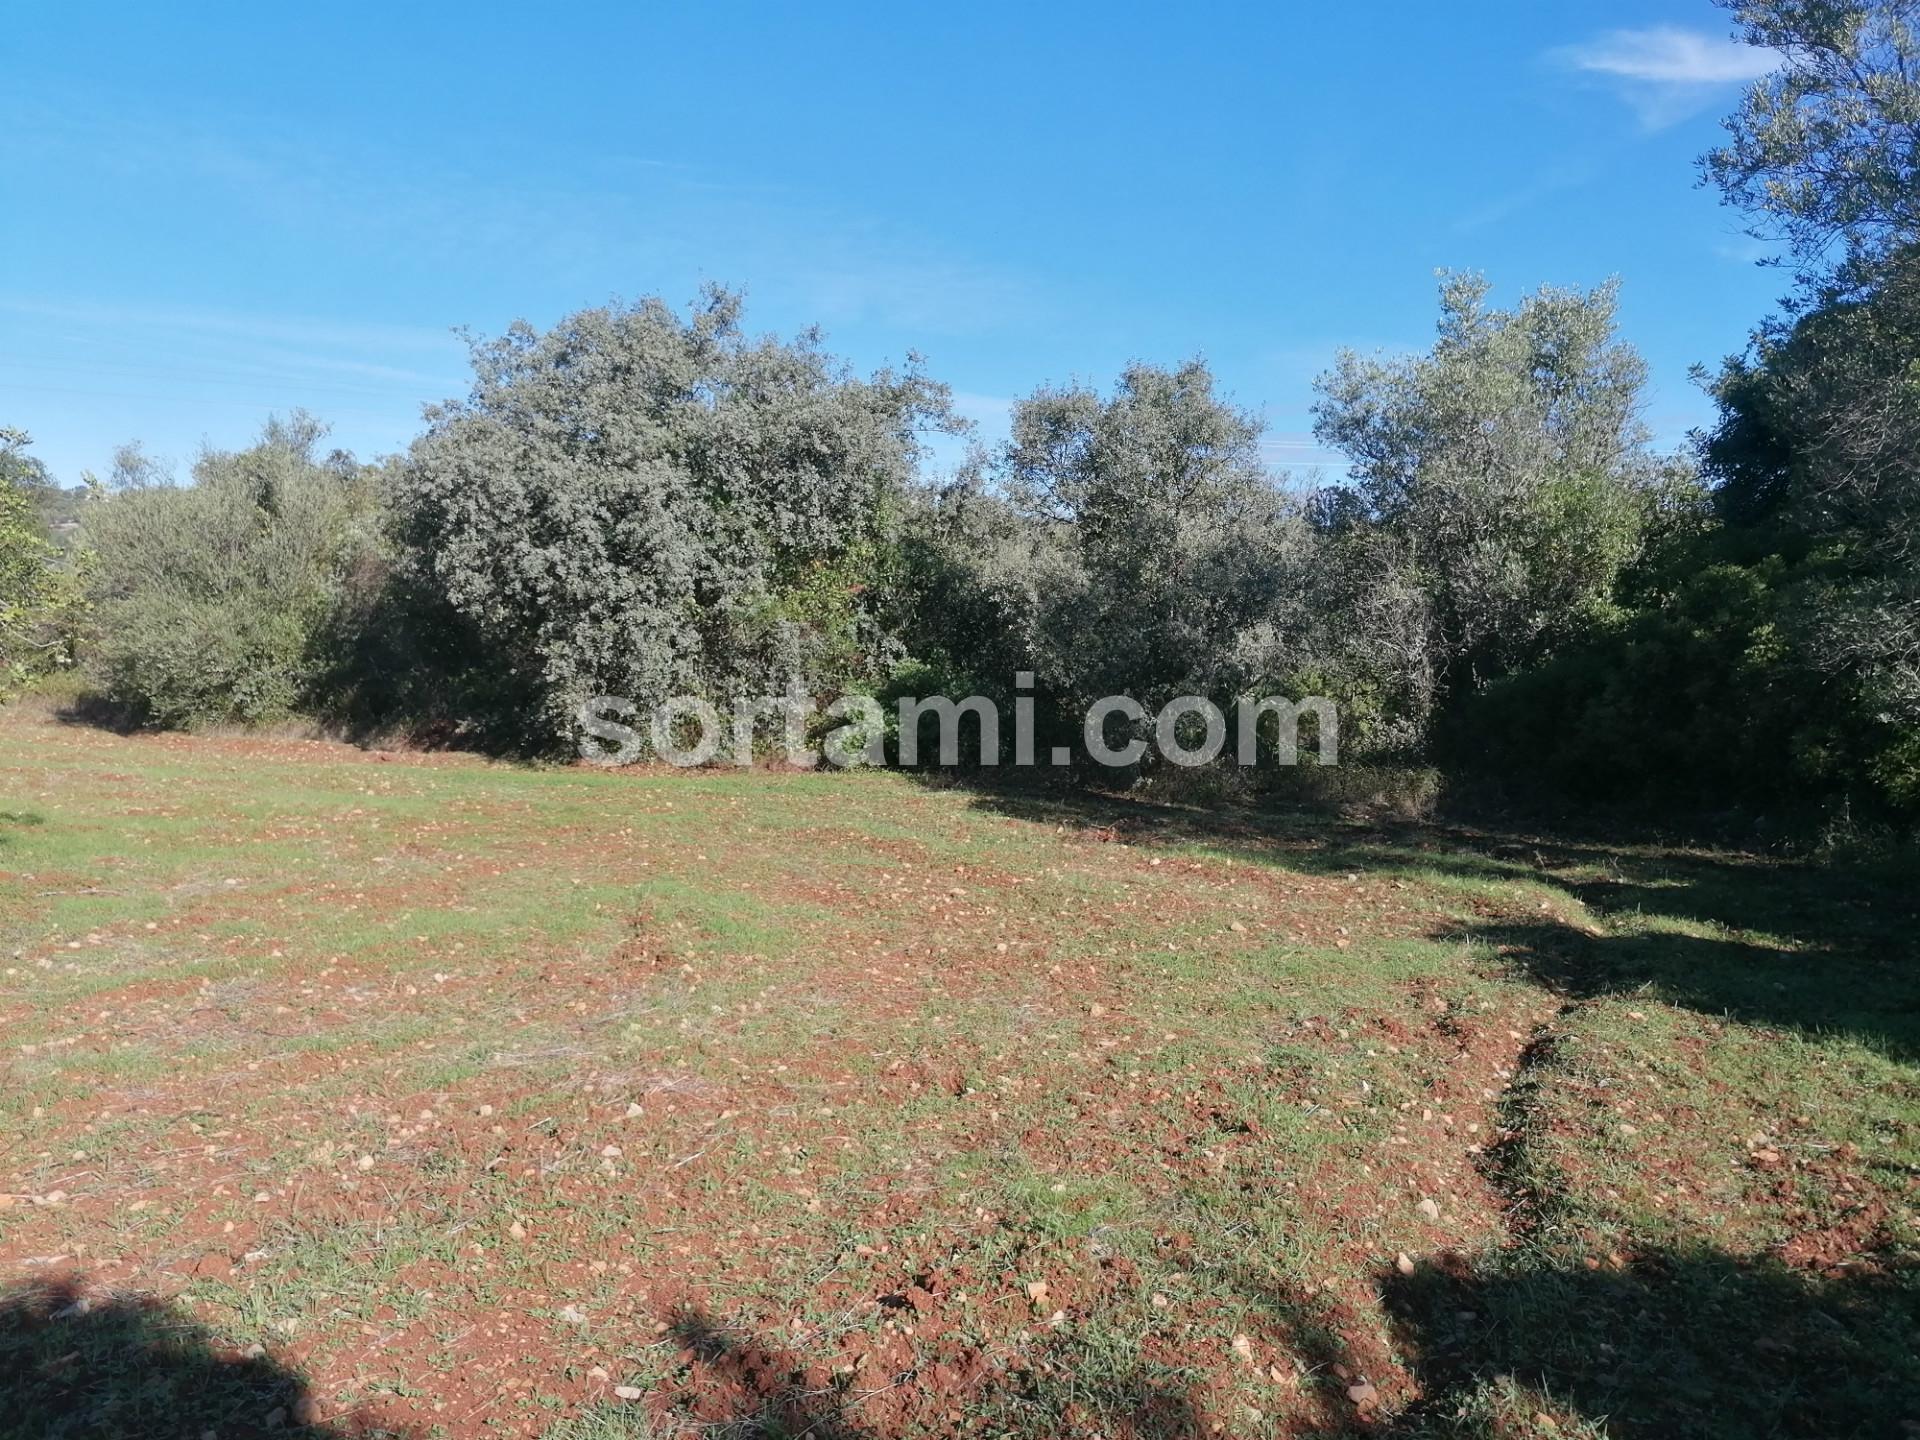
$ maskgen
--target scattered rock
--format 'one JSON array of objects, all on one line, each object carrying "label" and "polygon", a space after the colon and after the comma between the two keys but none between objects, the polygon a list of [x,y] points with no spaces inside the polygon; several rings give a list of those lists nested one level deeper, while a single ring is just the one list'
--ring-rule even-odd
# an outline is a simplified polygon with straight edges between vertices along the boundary
[{"label": "scattered rock", "polygon": [[1402,1252],[1396,1258],[1395,1267],[1400,1274],[1410,1276],[1415,1273],[1416,1265],[1408,1254]]},{"label": "scattered rock", "polygon": [[1437,1221],[1440,1217],[1441,1212],[1438,1203],[1431,1198],[1424,1198],[1418,1204],[1416,1208],[1421,1215],[1430,1221]]}]

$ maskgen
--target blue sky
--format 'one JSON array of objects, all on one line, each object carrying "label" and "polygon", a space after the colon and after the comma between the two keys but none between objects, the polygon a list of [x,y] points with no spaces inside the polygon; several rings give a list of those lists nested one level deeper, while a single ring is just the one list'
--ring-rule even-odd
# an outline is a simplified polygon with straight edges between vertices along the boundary
[{"label": "blue sky", "polygon": [[27,1],[10,14],[0,115],[0,422],[25,426],[54,472],[69,482],[135,437],[184,471],[201,444],[243,444],[269,412],[302,405],[333,422],[335,441],[369,457],[404,447],[425,403],[465,389],[460,325],[485,333],[618,297],[657,293],[683,303],[708,279],[744,287],[754,330],[823,325],[831,347],[865,369],[920,351],[991,437],[1010,399],[1047,380],[1108,381],[1127,360],[1207,357],[1233,397],[1267,416],[1275,463],[1311,462],[1310,383],[1337,350],[1423,347],[1433,327],[1436,266],[1485,271],[1503,300],[1538,285],[1623,280],[1623,330],[1653,364],[1647,422],[1673,441],[1710,412],[1685,372],[1736,349],[1785,286],[1712,193],[1695,188],[1693,160],[1766,56],[1728,43],[1724,13],[1704,1],[1331,6],[524,4],[86,6]]}]

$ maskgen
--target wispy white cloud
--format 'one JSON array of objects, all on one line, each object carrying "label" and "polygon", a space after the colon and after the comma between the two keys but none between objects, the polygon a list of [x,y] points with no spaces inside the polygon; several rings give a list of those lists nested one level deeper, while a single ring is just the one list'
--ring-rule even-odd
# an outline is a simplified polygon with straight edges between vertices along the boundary
[{"label": "wispy white cloud", "polygon": [[465,391],[465,348],[452,330],[190,305],[0,293],[0,330],[8,339],[0,360],[0,392],[30,399],[39,455],[67,482],[104,467],[113,442],[139,436],[183,471],[184,459],[202,447],[243,445],[266,415],[304,407],[334,426],[332,442],[364,455],[391,453],[418,429],[422,404]]},{"label": "wispy white cloud", "polygon": [[1593,178],[1594,168],[1590,162],[1555,165],[1527,184],[1493,197],[1454,220],[1451,229],[1458,234],[1468,234],[1498,225],[1535,208],[1542,202],[1560,193],[1582,186]]},{"label": "wispy white cloud", "polygon": [[1003,437],[1008,430],[1015,401],[1008,397],[956,389],[951,396],[952,407],[957,414],[977,425],[997,438]]},{"label": "wispy white cloud", "polygon": [[1714,247],[1715,254],[1728,262],[1745,266],[1754,266],[1778,257],[1779,247],[1747,236],[1718,243]]},{"label": "wispy white cloud", "polygon": [[1618,29],[1605,32],[1585,42],[1556,49],[1549,56],[1556,64],[1611,84],[1649,129],[1659,129],[1678,122],[1712,102],[1727,88],[1769,74],[1781,61],[1777,52],[1707,33],[1663,25],[1637,29]]},{"label": "wispy white cloud", "polygon": [[1671,26],[1658,26],[1640,30],[1615,30],[1564,52],[1576,68],[1651,83],[1705,84],[1739,83],[1766,74],[1778,64],[1776,52]]}]

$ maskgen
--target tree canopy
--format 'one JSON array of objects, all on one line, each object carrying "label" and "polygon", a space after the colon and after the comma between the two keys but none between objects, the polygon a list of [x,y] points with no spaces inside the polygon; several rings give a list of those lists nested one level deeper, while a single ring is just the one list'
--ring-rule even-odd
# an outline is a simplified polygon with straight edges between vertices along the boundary
[{"label": "tree canopy", "polygon": [[602,694],[650,708],[674,693],[714,698],[781,692],[790,678],[828,685],[825,668],[859,669],[879,643],[867,623],[866,568],[896,526],[925,428],[950,425],[946,391],[913,370],[858,379],[825,352],[813,332],[787,340],[750,338],[741,328],[739,297],[713,289],[683,318],[659,298],[578,312],[543,333],[523,324],[473,348],[474,385],[468,398],[434,408],[399,477],[402,530],[425,579],[476,626],[503,668],[521,675],[539,695],[549,735],[571,734],[579,704]]},{"label": "tree canopy", "polygon": [[1383,359],[1345,353],[1317,385],[1316,434],[1348,455],[1355,480],[1353,491],[1324,497],[1321,518],[1335,532],[1366,531],[1373,563],[1396,573],[1380,577],[1424,611],[1426,654],[1439,690],[1477,684],[1531,661],[1609,601],[1615,580],[1637,547],[1647,497],[1661,473],[1637,413],[1646,377],[1644,361],[1615,335],[1616,289],[1611,284],[1589,292],[1543,289],[1505,312],[1487,305],[1488,285],[1477,277],[1450,275],[1441,284],[1438,342],[1426,355]]},{"label": "tree canopy", "polygon": [[1729,139],[1702,159],[1703,173],[1732,204],[1748,212],[1757,236],[1783,241],[1802,266],[1815,270],[1837,262],[1867,264],[1920,238],[1920,5],[1913,0],[1718,0],[1732,13],[1742,40],[1780,52],[1781,67],[1754,83],[1726,123]]}]

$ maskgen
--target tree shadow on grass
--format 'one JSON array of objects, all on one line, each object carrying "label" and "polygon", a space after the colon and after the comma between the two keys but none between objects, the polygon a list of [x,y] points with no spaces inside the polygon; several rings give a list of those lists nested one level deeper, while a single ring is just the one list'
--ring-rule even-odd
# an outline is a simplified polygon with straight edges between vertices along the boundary
[{"label": "tree shadow on grass", "polygon": [[873,1434],[856,1419],[866,1390],[893,1382],[865,1380],[858,1388],[809,1379],[809,1363],[790,1350],[721,1325],[703,1310],[682,1310],[672,1317],[670,1334],[693,1359],[686,1389],[688,1417],[696,1424],[740,1440],[806,1435],[813,1440],[866,1440]]},{"label": "tree shadow on grass", "polygon": [[[955,1414],[966,1416],[971,1433],[1050,1440],[1054,1436],[1102,1434],[1112,1440],[1203,1440],[1210,1430],[1181,1388],[1149,1375],[1138,1359],[1116,1365],[1111,1354],[1092,1360],[1065,1344],[1036,1369],[1008,1373],[925,1357],[915,1369],[828,1374],[817,1356],[807,1357],[775,1340],[717,1320],[705,1311],[690,1309],[673,1316],[669,1332],[686,1357],[683,1368],[642,1405],[602,1407],[562,1423],[548,1440],[608,1440],[612,1437],[699,1434],[722,1440],[886,1440],[910,1434],[947,1433]],[[672,1418],[659,1429],[650,1415],[664,1409]]]},{"label": "tree shadow on grass", "polygon": [[1495,917],[1436,928],[1431,938],[1483,942],[1557,992],[1581,998],[1653,988],[1663,1000],[1707,1014],[1784,1028],[1847,1033],[1898,1059],[1920,1059],[1920,881],[1906,876],[1731,853],[1680,850],[1487,828],[1412,822],[1357,823],[1324,817],[1172,806],[1101,794],[975,787],[971,803],[990,813],[1134,845],[1198,845],[1264,865],[1306,873],[1537,883],[1568,894],[1620,933],[1595,935],[1581,925],[1547,917]]},{"label": "tree shadow on grass", "polygon": [[1498,1434],[1505,1409],[1524,1422],[1539,1404],[1568,1412],[1616,1440],[1652,1440],[1656,1437],[1884,1437],[1920,1432],[1920,1274],[1894,1266],[1825,1276],[1808,1274],[1771,1260],[1747,1261],[1706,1249],[1644,1253],[1624,1268],[1555,1267],[1528,1250],[1494,1258],[1479,1273],[1459,1259],[1419,1265],[1410,1276],[1389,1272],[1380,1286],[1398,1345],[1419,1380],[1424,1397],[1387,1432],[1400,1435]]},{"label": "tree shadow on grass", "polygon": [[1845,1034],[1898,1061],[1920,1061],[1920,963],[1904,944],[1877,951],[1806,951],[1726,938],[1667,932],[1596,936],[1573,926],[1553,922],[1509,923],[1497,921],[1463,926],[1452,934],[1491,946],[1539,982],[1573,999],[1650,991],[1658,999],[1708,1016],[1781,1029]]},{"label": "tree shadow on grass", "polygon": [[98,730],[123,737],[138,734],[149,727],[136,707],[89,691],[64,700],[52,706],[50,714],[59,725]]},{"label": "tree shadow on grass", "polygon": [[[1574,1433],[1632,1440],[1771,1436],[1789,1440],[1861,1440],[1920,1432],[1920,1273],[1884,1258],[1872,1267],[1815,1276],[1770,1260],[1743,1260],[1709,1249],[1643,1252],[1622,1268],[1559,1262],[1527,1247],[1486,1256],[1478,1268],[1459,1256],[1418,1264],[1409,1275],[1390,1270],[1378,1283],[1393,1348],[1384,1350],[1371,1322],[1321,1295],[1290,1295],[1247,1273],[1232,1278],[1244,1297],[1270,1320],[1306,1373],[1285,1434],[1419,1438]],[[877,1440],[954,1428],[956,1413],[977,1433],[1024,1437],[1103,1435],[1112,1440],[1196,1440],[1221,1432],[1181,1386],[1115,1370],[1065,1342],[1053,1348],[1044,1369],[991,1375],[969,1388],[931,1371],[837,1378],[783,1346],[691,1311],[676,1318],[672,1332],[691,1360],[661,1396],[684,1429],[659,1431],[638,1405],[562,1424],[556,1438],[700,1433],[727,1440]],[[1389,1375],[1399,1361],[1418,1395],[1396,1413]]]},{"label": "tree shadow on grass", "polygon": [[0,1293],[0,1432],[13,1440],[201,1440],[210,1433],[224,1440],[373,1440],[402,1433],[314,1419],[312,1398],[301,1376],[265,1356],[235,1354],[184,1313],[157,1300],[101,1293],[72,1278],[25,1283]]},{"label": "tree shadow on grass", "polygon": [[[1642,1253],[1624,1268],[1557,1264],[1529,1248],[1490,1257],[1479,1268],[1449,1257],[1379,1282],[1396,1349],[1422,1393],[1406,1411],[1386,1419],[1354,1404],[1334,1366],[1373,1369],[1340,1339],[1341,1320],[1314,1302],[1251,1288],[1247,1296],[1276,1319],[1311,1372],[1307,1426],[1324,1435],[1429,1436],[1522,1433],[1541,1408],[1619,1440],[1680,1436],[1879,1437],[1920,1431],[1920,1272],[1898,1257],[1823,1276],[1703,1250]],[[23,1285],[0,1296],[0,1434],[35,1440],[370,1440],[389,1433],[310,1417],[305,1382],[273,1360],[231,1354],[191,1320],[159,1302],[99,1295],[67,1280]],[[980,1376],[972,1386],[936,1372],[832,1377],[792,1350],[690,1310],[674,1318],[673,1333],[690,1359],[669,1400],[702,1433],[734,1440],[874,1440],[912,1432],[954,1407],[986,1433],[1032,1437],[1100,1433],[1120,1440],[1200,1440],[1212,1427],[1179,1386],[1059,1346],[1041,1370]],[[624,1405],[560,1424],[555,1435],[654,1435],[647,1407]]]},{"label": "tree shadow on grass", "polygon": [[[1297,1434],[1419,1438],[1579,1434],[1619,1440],[1732,1440],[1763,1436],[1797,1440],[1862,1440],[1920,1433],[1920,1274],[1909,1257],[1882,1256],[1855,1268],[1815,1275],[1769,1258],[1741,1259],[1708,1247],[1644,1251],[1622,1264],[1571,1259],[1531,1244],[1478,1258],[1448,1255],[1384,1273],[1377,1283],[1392,1350],[1382,1350],[1373,1324],[1322,1294],[1288,1294],[1254,1275],[1233,1276],[1237,1290],[1271,1319],[1302,1366],[1307,1413]],[[1403,1368],[1417,1393],[1396,1413],[1368,1393],[1368,1385]]]},{"label": "tree shadow on grass", "polygon": [[[318,1418],[303,1377],[268,1357],[234,1352],[180,1310],[155,1299],[103,1293],[76,1277],[24,1283],[0,1294],[0,1434],[11,1440],[330,1440],[418,1440],[411,1433]],[[933,1366],[925,1373],[822,1375],[815,1360],[691,1309],[674,1316],[670,1332],[688,1357],[687,1370],[660,1395],[685,1430],[727,1440],[873,1440],[908,1433],[927,1416],[930,1389],[936,1415],[953,1405],[991,1421],[988,1433],[1036,1437],[1101,1432],[1116,1440],[1200,1440],[1207,1430],[1186,1398],[1172,1389],[1102,1363],[1095,1375],[1076,1372],[1069,1350],[1050,1374],[968,1376]],[[558,1440],[683,1433],[655,1428],[648,1405],[622,1402],[560,1422],[551,1433]]]}]

